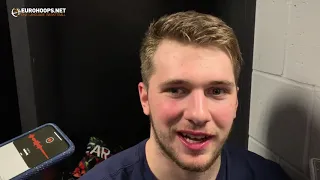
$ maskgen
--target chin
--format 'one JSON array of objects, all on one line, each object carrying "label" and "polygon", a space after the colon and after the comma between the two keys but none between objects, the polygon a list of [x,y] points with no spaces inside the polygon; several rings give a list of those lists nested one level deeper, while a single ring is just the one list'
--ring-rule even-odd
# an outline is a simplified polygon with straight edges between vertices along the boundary
[{"label": "chin", "polygon": [[188,171],[198,172],[202,172],[207,170],[213,165],[217,158],[214,156],[218,156],[217,155],[209,154],[208,153],[195,155],[182,153],[178,153],[181,154],[177,157],[176,162],[176,164],[181,168]]},{"label": "chin", "polygon": [[179,167],[185,170],[189,171],[198,172],[202,172],[208,170],[214,163],[213,159],[208,157],[189,157],[185,158],[181,158],[180,162],[178,163],[177,163]]},{"label": "chin", "polygon": [[200,155],[196,155],[186,154],[187,155],[183,155],[179,157],[180,161],[183,162],[185,163],[183,164],[196,165],[202,165],[206,164],[211,160],[209,159],[214,159],[208,155],[203,155],[205,154]]}]

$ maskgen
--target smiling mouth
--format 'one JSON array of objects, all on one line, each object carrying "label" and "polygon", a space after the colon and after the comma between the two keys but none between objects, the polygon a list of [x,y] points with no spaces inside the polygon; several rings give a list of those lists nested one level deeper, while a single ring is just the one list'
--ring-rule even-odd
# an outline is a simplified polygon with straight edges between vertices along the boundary
[{"label": "smiling mouth", "polygon": [[200,132],[191,132],[185,131],[181,131],[177,133],[179,134],[178,135],[184,139],[185,139],[186,142],[191,143],[202,143],[209,140],[213,138],[213,135],[208,134]]},{"label": "smiling mouth", "polygon": [[192,143],[201,143],[206,141],[211,137],[209,136],[202,135],[200,136],[195,136],[190,134],[182,133],[178,133],[180,136],[184,138],[187,142]]},{"label": "smiling mouth", "polygon": [[213,141],[211,141],[215,136],[201,132],[189,131],[180,131],[178,132],[177,133],[179,138],[182,144],[188,149],[192,151],[196,151],[199,152],[205,150],[205,148]]}]

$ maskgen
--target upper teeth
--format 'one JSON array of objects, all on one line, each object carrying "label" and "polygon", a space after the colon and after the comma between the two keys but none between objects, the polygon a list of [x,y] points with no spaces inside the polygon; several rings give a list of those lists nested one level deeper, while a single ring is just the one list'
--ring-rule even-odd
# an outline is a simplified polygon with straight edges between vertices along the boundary
[{"label": "upper teeth", "polygon": [[182,133],[183,136],[187,136],[191,138],[198,139],[202,139],[206,137],[207,136],[203,135],[195,136],[190,134]]}]

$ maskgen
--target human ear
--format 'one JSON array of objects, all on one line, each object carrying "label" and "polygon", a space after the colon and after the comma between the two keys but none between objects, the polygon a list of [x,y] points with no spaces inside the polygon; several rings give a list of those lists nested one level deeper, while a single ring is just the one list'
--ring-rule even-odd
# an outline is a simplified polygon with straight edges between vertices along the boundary
[{"label": "human ear", "polygon": [[141,81],[138,85],[138,88],[140,100],[143,110],[143,111],[145,115],[149,115],[150,113],[150,111],[148,99],[148,91],[146,85],[142,82]]}]

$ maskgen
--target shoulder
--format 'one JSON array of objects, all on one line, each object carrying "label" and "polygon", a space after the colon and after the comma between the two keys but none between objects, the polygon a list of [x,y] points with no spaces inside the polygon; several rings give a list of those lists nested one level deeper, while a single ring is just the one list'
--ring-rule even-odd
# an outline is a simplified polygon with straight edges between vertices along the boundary
[{"label": "shoulder", "polygon": [[228,169],[230,169],[232,175],[234,170],[235,171],[239,171],[233,174],[240,174],[244,177],[252,179],[260,179],[262,180],[268,178],[266,179],[281,180],[288,180],[290,179],[287,175],[283,170],[280,165],[257,154],[253,152],[243,149],[236,148],[229,145],[225,148],[225,149],[227,156],[228,165]]},{"label": "shoulder", "polygon": [[125,150],[114,155],[100,163],[93,168],[80,178],[80,180],[89,180],[93,179],[100,180],[110,180],[127,179],[133,171],[135,168],[139,167],[141,163],[144,163],[143,157],[141,155],[141,149],[145,147],[144,146],[145,141],[143,141],[138,144]]}]

